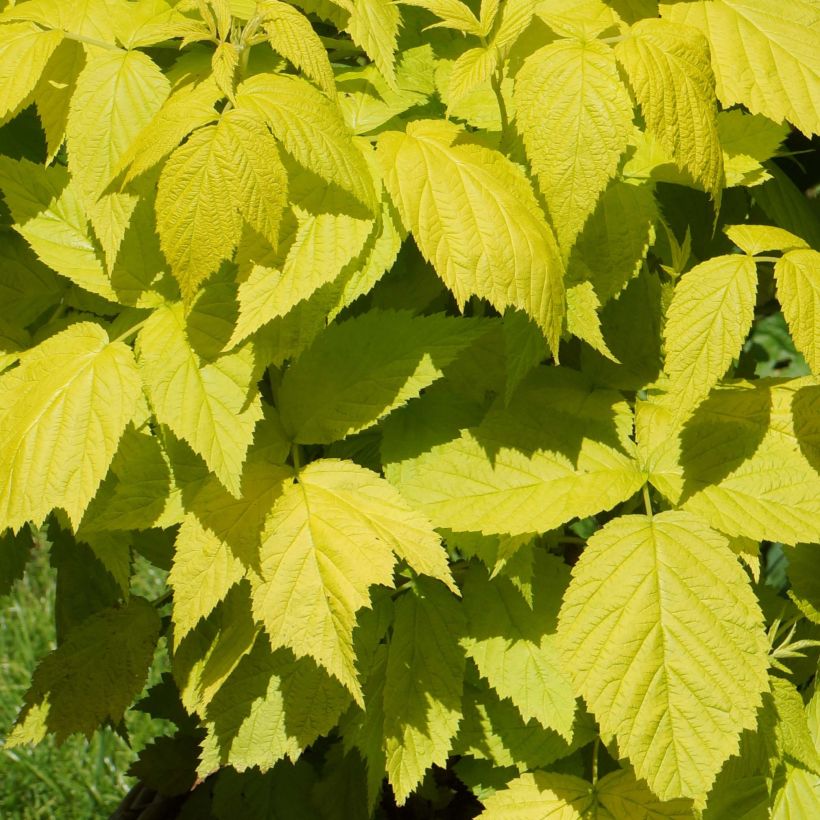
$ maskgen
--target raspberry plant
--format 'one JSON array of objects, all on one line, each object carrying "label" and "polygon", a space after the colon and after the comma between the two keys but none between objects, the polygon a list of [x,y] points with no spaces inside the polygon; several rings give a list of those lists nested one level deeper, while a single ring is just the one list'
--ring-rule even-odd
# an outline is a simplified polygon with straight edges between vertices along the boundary
[{"label": "raspberry plant", "polygon": [[[93,732],[137,707],[177,726],[143,750],[133,772],[195,817],[423,817],[542,818],[820,817],[820,696],[815,691],[820,594],[820,224],[817,210],[782,170],[788,132],[820,132],[820,17],[814,0],[540,0],[179,0],[0,1],[0,191],[0,515],[2,592],[23,573],[33,538],[49,543],[57,573],[58,647],[39,664],[6,747]],[[150,602],[132,589],[135,556],[167,572],[167,592]],[[793,355],[780,370],[766,364],[765,331],[776,327]],[[135,704],[157,657],[171,670]]]}]

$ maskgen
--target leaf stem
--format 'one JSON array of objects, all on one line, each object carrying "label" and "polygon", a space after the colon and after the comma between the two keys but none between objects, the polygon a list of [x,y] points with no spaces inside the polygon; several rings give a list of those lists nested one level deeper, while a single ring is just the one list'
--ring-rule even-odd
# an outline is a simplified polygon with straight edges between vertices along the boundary
[{"label": "leaf stem", "polygon": [[[125,51],[128,49],[124,49],[116,45],[95,38],[87,37],[87,36],[61,30],[64,37],[70,40],[89,45],[109,50],[118,51]],[[54,30],[59,30],[61,29],[51,29]]]},{"label": "leaf stem", "polygon": [[596,736],[593,743],[591,767],[591,781],[594,787],[597,783],[598,777],[598,761],[600,742],[600,736]]},{"label": "leaf stem", "polygon": [[500,64],[498,68],[491,77],[491,86],[497,99],[501,123],[501,145],[502,149],[505,147],[508,139],[510,126],[509,117],[502,91],[503,73],[503,68]]},{"label": "leaf stem", "polygon": [[765,262],[775,264],[780,261],[782,257],[762,256],[754,256],[754,262]]},{"label": "leaf stem", "polygon": [[302,455],[301,446],[297,443],[294,442],[292,446],[291,453],[294,470],[299,473],[302,467]]},{"label": "leaf stem", "polygon": [[642,489],[644,503],[647,517],[652,519],[653,515],[648,483],[645,483]]}]

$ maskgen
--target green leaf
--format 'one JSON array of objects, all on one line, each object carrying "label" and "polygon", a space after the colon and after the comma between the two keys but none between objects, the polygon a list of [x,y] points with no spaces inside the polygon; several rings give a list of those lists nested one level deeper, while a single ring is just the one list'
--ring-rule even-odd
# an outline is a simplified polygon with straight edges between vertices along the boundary
[{"label": "green leaf", "polygon": [[594,805],[593,787],[590,783],[575,776],[542,771],[524,774],[507,784],[506,788],[496,792],[484,801],[484,810],[479,816],[479,820],[539,820],[556,817],[560,820],[581,820],[588,816]]},{"label": "green leaf", "polygon": [[757,284],[756,264],[751,257],[743,255],[716,256],[694,267],[682,277],[677,285],[668,311],[664,334],[666,345],[665,370],[669,377],[669,399],[674,405],[679,415],[683,417],[708,395],[709,390],[724,376],[733,359],[739,355],[742,344],[752,324]]},{"label": "green leaf", "polygon": [[286,649],[271,650],[264,636],[260,636],[251,652],[242,659],[207,707],[206,725],[208,734],[204,742],[199,771],[204,776],[220,766],[229,765],[240,772],[255,766],[265,772],[285,756],[295,761],[306,747],[331,729],[350,701],[350,696],[341,685],[322,670],[309,658],[296,658]]},{"label": "green leaf", "polygon": [[124,154],[136,137],[160,109],[170,90],[169,81],[151,59],[139,51],[97,50],[89,58],[79,77],[70,105],[66,129],[66,140],[72,172],[78,182],[87,206],[96,202],[110,183]]},{"label": "green leaf", "polygon": [[[619,79],[615,57],[611,48],[597,41],[559,40],[535,52],[526,62],[516,78],[515,97],[517,126],[523,137],[529,159],[549,208],[551,219],[562,249],[568,251],[616,170],[632,131],[633,106],[627,90]],[[542,116],[545,109],[550,111],[550,117]],[[570,141],[565,138],[568,132],[574,135]]]},{"label": "green leaf", "polygon": [[391,486],[372,472],[350,462],[323,459],[312,463],[298,473],[298,483],[288,484],[272,509],[263,532],[259,575],[253,579],[254,617],[264,623],[273,647],[286,646],[299,656],[309,655],[343,683],[361,702],[361,689],[354,662],[352,636],[357,610],[370,606],[369,587],[375,584],[393,586],[394,553],[408,562],[416,571],[427,573],[453,584],[439,538],[425,518],[413,511]]},{"label": "green leaf", "polygon": [[445,367],[487,329],[482,324],[441,316],[414,316],[407,312],[370,311],[362,316],[330,327],[319,336],[313,344],[285,373],[279,395],[279,405],[285,430],[294,441],[302,443],[329,443],[369,427],[440,378]]},{"label": "green leaf", "polygon": [[565,564],[539,553],[533,580],[533,605],[529,604],[508,578],[500,577],[489,578],[486,571],[475,563],[468,573],[463,590],[465,613],[468,625],[461,643],[481,674],[502,698],[509,698],[518,709],[525,721],[535,718],[543,727],[553,729],[569,741],[571,737],[575,706],[575,698],[568,678],[562,670],[554,634],[559,602],[568,578]]},{"label": "green leaf", "polygon": [[263,25],[272,48],[283,56],[315,82],[329,97],[335,97],[336,92],[333,73],[325,48],[308,19],[294,7],[278,0],[265,0],[262,4]]},{"label": "green leaf", "polygon": [[804,240],[781,228],[765,225],[744,225],[725,226],[724,231],[734,244],[746,253],[752,255],[758,255],[768,250],[786,251],[796,249],[805,249],[809,247]]},{"label": "green leaf", "polygon": [[0,101],[0,122],[14,116],[22,109],[34,90],[49,60],[63,39],[63,33],[59,31],[45,31],[29,23],[14,23],[0,27]]},{"label": "green leaf", "polygon": [[29,527],[24,527],[17,533],[8,530],[0,536],[0,597],[7,595],[11,590],[16,581],[22,578],[34,543]]},{"label": "green leaf", "polygon": [[157,226],[163,250],[184,295],[189,298],[194,295],[200,283],[218,268],[221,262],[231,256],[240,237],[243,220],[275,245],[277,239],[280,219],[286,200],[286,173],[279,157],[276,143],[264,126],[247,114],[235,109],[223,115],[217,125],[205,127],[195,132],[184,145],[174,151],[165,166],[159,182],[156,201]]},{"label": "green leaf", "polygon": [[820,811],[820,777],[797,767],[787,767],[785,783],[775,796],[770,816],[772,820],[796,820],[816,816]]},{"label": "green leaf", "polygon": [[709,44],[700,32],[662,20],[641,20],[632,26],[629,36],[615,47],[618,60],[623,64],[642,110],[648,132],[655,137],[681,168],[719,204],[724,177],[722,152],[718,136],[714,78],[709,59]]},{"label": "green leaf", "polygon": [[776,728],[776,736],[781,757],[785,760],[799,765],[816,776],[820,778],[820,754],[810,731],[802,697],[793,683],[774,676],[771,681],[772,692],[778,720]]},{"label": "green leaf", "polygon": [[776,123],[761,115],[751,115],[738,108],[718,113],[717,127],[723,153],[727,187],[738,185],[757,185],[772,177],[762,163],[774,156],[788,133],[788,126],[784,123]]},{"label": "green leaf", "polygon": [[387,188],[406,226],[411,229],[422,253],[453,292],[460,307],[473,295],[487,299],[498,310],[513,306],[527,312],[542,328],[553,351],[557,351],[563,313],[563,267],[554,238],[528,183],[519,168],[499,153],[477,145],[456,143],[464,133],[444,122],[421,121],[410,124],[405,134],[389,132],[379,137],[378,156]]},{"label": "green leaf", "polygon": [[39,525],[54,507],[64,508],[75,528],[106,474],[121,436],[135,411],[140,390],[139,376],[130,349],[120,342],[111,342],[104,329],[95,323],[83,322],[74,324],[23,354],[19,366],[0,376],[0,529],[19,529],[28,519]]},{"label": "green leaf", "polygon": [[397,600],[392,637],[389,645],[384,692],[384,744],[388,777],[398,804],[402,806],[431,765],[445,765],[461,716],[461,701],[465,659],[457,641],[464,627],[464,617],[454,597],[439,585],[421,579],[413,590]]},{"label": "green leaf", "polygon": [[360,46],[375,63],[380,72],[390,84],[395,84],[395,53],[401,18],[397,6],[389,0],[351,0],[352,9],[346,29],[355,43]]},{"label": "green leaf", "polygon": [[575,569],[560,612],[558,634],[566,669],[596,717],[605,735],[615,735],[620,754],[628,756],[638,774],[661,799],[687,797],[703,800],[724,761],[737,751],[741,730],[754,728],[762,693],[768,689],[768,647],[759,605],[726,540],[692,514],[671,510],[650,517],[635,515],[616,518],[591,537]]},{"label": "green leaf", "polygon": [[725,109],[740,102],[754,114],[761,114],[778,123],[786,119],[808,135],[820,132],[820,121],[816,102],[820,94],[820,54],[817,48],[816,10],[811,0],[794,0],[784,7],[772,0],[699,0],[662,6],[663,16],[672,22],[698,28],[708,38],[717,85],[718,96]]},{"label": "green leaf", "polygon": [[237,109],[247,111],[264,120],[285,149],[299,164],[312,171],[326,182],[337,186],[350,194],[370,211],[374,210],[375,198],[373,187],[364,156],[355,145],[336,105],[304,80],[284,75],[259,74],[244,81],[237,90]]},{"label": "green leaf", "polygon": [[820,252],[810,249],[788,250],[775,265],[775,273],[777,281],[777,295],[796,347],[803,355],[815,374],[820,374]]},{"label": "green leaf", "polygon": [[797,605],[806,617],[815,623],[820,624],[820,577],[815,571],[817,556],[817,545],[803,543],[791,548],[784,549],[788,562],[788,575],[790,583],[789,596]]},{"label": "green leaf", "polygon": [[694,816],[691,801],[676,799],[669,801],[660,801],[647,787],[645,781],[636,779],[633,769],[621,769],[610,773],[601,778],[596,785],[595,789],[600,805],[610,812],[611,816],[617,820],[636,820],[641,817],[650,820],[661,820],[666,817],[675,820],[690,820]]},{"label": "green leaf", "polygon": [[522,383],[506,407],[503,397],[497,400],[481,424],[434,441],[434,445],[414,456],[386,465],[386,475],[413,504],[437,525],[460,531],[519,534],[547,531],[565,522],[612,507],[640,489],[642,481],[628,437],[632,422],[630,409],[615,392],[592,390],[582,375],[556,367],[535,369]]},{"label": "green leaf", "polygon": [[25,707],[6,743],[6,749],[26,743],[39,743],[48,732],[53,733],[60,744],[72,733],[83,733],[89,739],[105,719],[117,723],[144,685],[161,627],[160,618],[151,604],[139,597],[132,597],[126,607],[106,609],[92,616],[74,628],[64,642],[41,661],[34,673],[31,686],[25,697]]},{"label": "green leaf", "polygon": [[402,5],[416,6],[427,10],[440,19],[429,28],[442,27],[454,29],[458,31],[482,37],[488,33],[483,27],[470,8],[460,0],[401,0]]},{"label": "green leaf", "polygon": [[240,493],[240,476],[247,451],[252,441],[255,425],[262,416],[261,402],[256,387],[256,365],[252,346],[248,344],[210,361],[204,361],[193,348],[187,331],[182,306],[178,304],[157,309],[149,318],[139,334],[136,347],[140,372],[157,419],[190,444],[229,491],[236,495]]}]

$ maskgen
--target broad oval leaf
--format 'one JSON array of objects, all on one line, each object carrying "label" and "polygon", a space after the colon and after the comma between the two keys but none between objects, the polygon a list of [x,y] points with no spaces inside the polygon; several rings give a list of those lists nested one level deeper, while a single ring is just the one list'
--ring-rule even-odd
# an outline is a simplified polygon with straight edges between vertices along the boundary
[{"label": "broad oval leaf", "polygon": [[140,381],[131,350],[121,342],[111,342],[105,330],[95,323],[84,322],[75,324],[21,355],[20,364],[0,377],[0,530],[10,527],[17,530],[29,519],[39,526],[53,507],[63,508],[75,527],[105,476],[126,426],[134,414],[140,392]]},{"label": "broad oval leaf", "polygon": [[745,574],[723,536],[710,529],[702,520],[688,512],[670,511],[650,517],[634,515],[614,519],[591,537],[575,568],[561,608],[558,631],[565,667],[605,733],[616,737],[620,753],[629,757],[637,773],[661,799],[686,797],[703,800],[724,761],[737,751],[741,731],[755,728],[762,693],[768,690],[768,644],[763,628],[763,617]]}]

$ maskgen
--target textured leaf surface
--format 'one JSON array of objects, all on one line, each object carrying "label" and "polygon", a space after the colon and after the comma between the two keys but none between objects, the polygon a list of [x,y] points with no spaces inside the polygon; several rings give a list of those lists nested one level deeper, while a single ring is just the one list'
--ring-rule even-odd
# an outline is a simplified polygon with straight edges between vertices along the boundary
[{"label": "textured leaf surface", "polygon": [[66,132],[66,138],[72,170],[88,203],[96,201],[110,182],[123,156],[133,141],[159,110],[169,93],[169,82],[159,68],[150,58],[138,51],[99,50],[91,56],[79,76],[69,111]]},{"label": "textured leaf surface", "polygon": [[525,310],[543,329],[552,349],[557,350],[563,312],[563,269],[556,243],[529,185],[516,166],[500,154],[477,145],[453,144],[461,132],[445,124],[427,121],[410,124],[405,134],[390,132],[379,138],[378,154],[387,187],[407,227],[411,229],[421,250],[462,306],[472,294],[485,298],[501,311],[508,306]]},{"label": "textured leaf surface", "polygon": [[120,342],[111,343],[105,331],[98,324],[83,322],[71,326],[22,355],[20,365],[0,377],[0,527],[18,528],[29,519],[39,525],[54,507],[66,510],[73,524],[77,525],[107,471],[126,426],[135,411],[140,390],[139,378],[130,349]]},{"label": "textured leaf surface", "polygon": [[445,764],[461,715],[461,699],[464,670],[464,654],[457,641],[465,621],[455,598],[440,585],[424,581],[419,583],[416,592],[404,595],[397,602],[392,638],[389,646],[384,693],[384,739],[388,778],[399,804],[403,804],[431,766]]},{"label": "textured leaf surface", "polygon": [[719,99],[725,108],[740,102],[753,113],[763,114],[776,122],[787,119],[808,135],[820,132],[820,50],[818,46],[818,19],[816,5],[810,0],[794,0],[785,6],[769,0],[700,0],[696,2],[680,3],[662,6],[663,16],[674,22],[696,27],[704,33],[709,40]]},{"label": "textured leaf surface", "polygon": [[161,627],[160,619],[152,605],[140,597],[132,597],[125,607],[118,609],[106,609],[90,617],[73,629],[65,641],[41,661],[34,673],[31,687],[25,697],[26,707],[6,743],[7,748],[29,742],[39,743],[47,732],[54,733],[59,743],[74,733],[84,733],[88,739],[104,720],[118,721],[144,685]]},{"label": "textured leaf surface", "polygon": [[338,109],[329,99],[304,80],[283,75],[259,74],[243,82],[237,91],[237,108],[246,110],[264,119],[284,148],[299,163],[315,173],[327,182],[338,186],[349,193],[369,209],[374,209],[375,199],[371,178],[364,157],[355,146]]},{"label": "textured leaf surface", "polygon": [[634,772],[630,769],[621,769],[610,773],[599,780],[596,786],[596,791],[600,805],[610,812],[611,816],[617,820],[637,820],[642,817],[648,820],[661,820],[666,817],[675,820],[690,820],[694,816],[691,801],[680,799],[661,801],[651,792],[644,781],[636,779]]},{"label": "textured leaf surface", "polygon": [[347,29],[354,42],[361,46],[369,57],[373,60],[380,71],[389,82],[395,82],[395,59],[394,55],[401,18],[397,6],[388,0],[351,0],[352,10]]},{"label": "textured leaf surface", "polygon": [[559,601],[567,580],[565,565],[540,555],[533,580],[533,604],[529,604],[508,578],[500,577],[489,578],[485,570],[476,565],[471,568],[463,587],[464,609],[468,624],[462,644],[482,675],[502,698],[509,698],[518,709],[525,721],[535,718],[544,727],[553,729],[570,741],[575,710],[575,698],[568,678],[562,670],[554,634]]},{"label": "textured leaf surface", "polygon": [[[370,311],[366,315],[328,328],[288,370],[283,378],[279,398],[283,424],[294,441],[305,443],[329,443],[366,428],[420,392],[442,376],[442,368],[451,362],[485,330],[479,322],[470,323],[443,316],[414,317],[409,313]],[[372,344],[375,338],[381,339],[378,345]]]},{"label": "textured leaf surface", "polygon": [[759,607],[746,578],[725,539],[688,512],[670,511],[653,517],[627,516],[615,519],[591,537],[576,567],[561,609],[558,633],[566,669],[598,720],[604,733],[616,735],[619,749],[662,800],[680,797],[703,798],[724,761],[737,750],[740,731],[755,728],[761,693],[767,689],[767,646]]},{"label": "textured leaf surface", "polygon": [[558,820],[583,820],[594,805],[592,785],[576,776],[540,771],[524,774],[507,784],[506,788],[496,792],[484,801],[484,811],[479,816],[480,820]]},{"label": "textured leaf surface", "polygon": [[820,375],[820,252],[810,249],[788,251],[775,265],[775,273],[777,280],[777,295],[796,347],[803,355],[814,373]]},{"label": "textured leaf surface", "polygon": [[482,423],[453,436],[449,428],[446,443],[437,443],[414,456],[387,465],[386,474],[407,498],[438,525],[460,531],[519,534],[547,531],[578,516],[582,517],[612,506],[640,489],[642,481],[627,438],[632,416],[626,404],[612,391],[591,391],[582,376],[557,368],[539,368],[531,373],[514,394],[508,408],[500,397]]},{"label": "textured leaf surface", "polygon": [[[516,77],[515,96],[518,127],[523,136],[528,156],[548,205],[560,244],[565,250],[570,247],[609,181],[614,175],[631,133],[633,112],[629,94],[619,78],[614,54],[611,48],[596,41],[560,40],[541,49],[531,56]],[[566,133],[574,134],[571,141],[566,140]]]},{"label": "textured leaf surface", "polygon": [[262,415],[260,398],[255,389],[255,362],[252,348],[247,345],[208,362],[202,361],[193,348],[187,334],[182,305],[159,308],[149,319],[139,334],[137,345],[139,366],[148,396],[159,421],[167,425],[176,435],[189,443],[229,491],[239,494],[239,480],[247,450],[253,438],[254,427]]},{"label": "textured leaf surface", "polygon": [[273,243],[277,241],[279,223],[286,198],[287,181],[275,141],[264,126],[242,112],[233,109],[214,126],[207,126],[195,132],[184,145],[177,149],[165,165],[158,187],[156,203],[157,225],[163,250],[185,296],[192,297],[200,283],[218,268],[221,262],[232,254],[240,237],[243,220]]},{"label": "textured leaf surface", "polygon": [[285,487],[267,522],[262,538],[259,576],[254,582],[254,616],[264,624],[274,647],[287,646],[299,656],[310,655],[360,699],[361,691],[355,667],[352,636],[357,610],[370,606],[369,586],[376,584],[391,586],[396,553],[419,572],[431,573],[452,584],[439,539],[427,521],[411,509],[388,484],[373,473],[348,461],[318,460],[298,473],[298,482]]},{"label": "textured leaf surface", "polygon": [[757,283],[756,265],[751,257],[740,255],[714,257],[694,267],[682,277],[675,289],[675,293],[668,311],[664,334],[666,345],[665,369],[670,378],[670,397],[680,414],[684,414],[695,407],[724,375],[732,360],[739,355],[742,344],[752,323]]},{"label": "textured leaf surface", "polygon": [[643,20],[633,25],[630,36],[616,46],[617,57],[624,66],[641,107],[649,132],[657,137],[661,144],[698,185],[718,200],[724,178],[723,157],[718,135],[714,77],[709,60],[709,46],[704,37],[696,30],[673,25],[663,20]]}]

